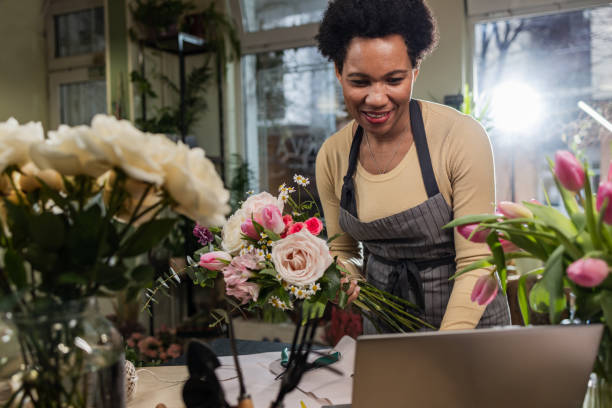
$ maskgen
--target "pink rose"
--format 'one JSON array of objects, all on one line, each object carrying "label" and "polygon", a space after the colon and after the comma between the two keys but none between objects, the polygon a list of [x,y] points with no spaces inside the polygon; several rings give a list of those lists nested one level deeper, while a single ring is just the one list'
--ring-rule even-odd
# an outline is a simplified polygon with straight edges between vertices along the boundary
[{"label": "pink rose", "polygon": [[253,271],[261,268],[260,267],[256,256],[251,254],[246,254],[234,258],[231,263],[222,270],[224,277],[227,295],[232,296],[239,300],[243,305],[252,299],[256,301],[259,293],[259,286],[252,282],[248,282],[248,279],[254,275]]},{"label": "pink rose", "polygon": [[490,274],[479,277],[472,291],[471,296],[471,302],[478,302],[479,305],[488,305],[496,297],[498,290],[498,283],[496,278]]},{"label": "pink rose", "polygon": [[301,222],[295,222],[288,228],[287,232],[287,236],[290,235],[294,234],[300,231],[306,226],[305,223]]},{"label": "pink rose", "polygon": [[181,356],[182,350],[181,346],[178,344],[174,343],[170,345],[166,351],[168,355],[172,358],[177,358]]},{"label": "pink rose", "polygon": [[145,354],[145,355],[153,358],[157,357],[158,351],[162,344],[155,337],[149,336],[138,342],[138,348],[141,354]]},{"label": "pink rose", "polygon": [[310,217],[312,218],[307,219],[304,223],[306,227],[310,233],[316,236],[319,235],[323,228],[323,223],[319,219],[315,217]]},{"label": "pink rose", "polygon": [[[482,229],[478,230],[479,224],[474,222],[473,224],[469,224],[461,225],[457,227],[457,232],[466,239],[470,240],[471,242],[480,243],[486,242],[486,238],[491,233],[490,229]],[[476,232],[472,231],[477,230]]]},{"label": "pink rose", "polygon": [[284,239],[277,241],[272,244],[272,250],[271,257],[277,271],[282,279],[290,284],[300,286],[304,286],[315,282],[322,277],[324,273],[333,261],[326,242],[322,239],[314,236],[306,229],[301,229],[300,231],[288,236]]},{"label": "pink rose", "polygon": [[252,219],[249,218],[244,221],[240,226],[242,233],[253,239],[258,240],[260,239],[260,235],[255,228],[254,223],[253,225]]},{"label": "pink rose", "polygon": [[581,286],[588,287],[595,287],[604,281],[607,277],[609,273],[609,269],[607,263],[601,259],[593,258],[588,258],[586,259],[579,259],[568,266],[567,273],[569,279]]},{"label": "pink rose", "polygon": [[284,205],[283,201],[273,196],[267,192],[262,192],[262,193],[251,195],[247,199],[243,204],[241,208],[245,213],[247,218],[251,218],[251,216],[257,220],[261,212],[266,206],[273,205],[275,206],[282,212]]},{"label": "pink rose", "polygon": [[255,221],[261,225],[266,229],[270,230],[279,235],[285,229],[285,225],[283,219],[280,209],[275,205],[267,205],[260,210],[259,214],[256,215]]},{"label": "pink rose", "polygon": [[230,262],[233,258],[228,253],[221,251],[213,251],[201,255],[199,263],[199,266],[209,270],[220,270],[228,264],[220,261],[223,260]]}]

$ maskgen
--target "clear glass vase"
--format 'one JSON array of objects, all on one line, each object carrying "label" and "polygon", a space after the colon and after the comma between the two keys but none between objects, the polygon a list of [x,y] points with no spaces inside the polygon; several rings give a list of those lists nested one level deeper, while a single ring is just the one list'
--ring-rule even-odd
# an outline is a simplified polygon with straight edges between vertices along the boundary
[{"label": "clear glass vase", "polygon": [[81,300],[51,304],[47,302],[22,304],[19,312],[5,315],[4,320],[11,326],[16,328],[21,357],[23,362],[20,372],[12,376],[10,383],[12,388],[9,406],[21,406],[28,403],[41,408],[71,407],[76,408],[125,408],[125,388],[124,357],[121,336],[111,323],[99,311],[94,297]]},{"label": "clear glass vase", "polygon": [[604,378],[599,377],[596,373],[592,373],[589,380],[587,391],[583,405],[583,408],[608,408],[612,407],[612,384]]}]

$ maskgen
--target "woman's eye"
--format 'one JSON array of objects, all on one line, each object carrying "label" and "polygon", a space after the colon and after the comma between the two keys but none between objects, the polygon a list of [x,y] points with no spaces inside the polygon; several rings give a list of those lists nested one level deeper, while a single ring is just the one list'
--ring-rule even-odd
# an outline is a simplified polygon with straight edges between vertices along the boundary
[{"label": "woman's eye", "polygon": [[395,78],[390,78],[386,81],[391,84],[400,84],[398,83],[402,82],[403,78],[399,77],[393,77]]},{"label": "woman's eye", "polygon": [[368,81],[364,80],[352,80],[351,83],[355,86],[366,86],[368,83]]}]

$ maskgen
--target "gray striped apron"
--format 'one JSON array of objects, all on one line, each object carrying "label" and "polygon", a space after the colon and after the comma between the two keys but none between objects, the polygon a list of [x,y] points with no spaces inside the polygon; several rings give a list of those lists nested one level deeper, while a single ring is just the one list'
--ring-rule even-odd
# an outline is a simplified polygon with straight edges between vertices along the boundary
[{"label": "gray striped apron", "polygon": [[[363,136],[363,128],[359,126],[354,136],[349,155],[349,163],[341,194],[339,223],[342,230],[356,240],[362,242],[365,250],[365,271],[367,280],[379,288],[408,300],[419,307],[417,314],[435,327],[439,328],[449,300],[454,281],[448,279],[456,272],[453,230],[441,228],[453,219],[452,209],[446,202],[437,185],[430,157],[420,106],[416,100],[410,100],[410,110],[413,138],[428,199],[422,203],[405,211],[369,222],[362,222],[358,219],[353,177],[356,169],[360,147]],[[479,328],[510,324],[509,308],[506,296],[500,291],[496,298],[487,307],[478,325]],[[364,334],[377,333],[373,323],[364,318]],[[383,331],[392,331],[387,327],[383,327]]]}]

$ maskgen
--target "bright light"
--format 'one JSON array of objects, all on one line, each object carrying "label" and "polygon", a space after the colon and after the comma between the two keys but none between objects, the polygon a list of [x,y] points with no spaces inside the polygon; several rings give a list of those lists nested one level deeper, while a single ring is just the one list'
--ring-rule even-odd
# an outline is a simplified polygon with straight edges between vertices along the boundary
[{"label": "bright light", "polygon": [[542,108],[539,95],[531,88],[519,82],[508,82],[500,85],[493,91],[491,104],[493,123],[495,128],[507,133],[516,133],[518,137],[523,133],[534,127],[540,119],[542,112]]}]

